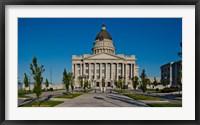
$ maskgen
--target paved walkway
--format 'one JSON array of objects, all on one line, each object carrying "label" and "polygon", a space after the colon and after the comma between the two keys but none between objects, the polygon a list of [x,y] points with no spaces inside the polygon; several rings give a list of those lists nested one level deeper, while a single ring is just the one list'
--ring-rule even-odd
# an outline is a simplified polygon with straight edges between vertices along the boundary
[{"label": "paved walkway", "polygon": [[123,95],[119,94],[115,92],[110,93],[108,92],[103,93],[99,91],[96,92],[98,93],[94,93],[94,91],[93,91],[89,93],[86,93],[80,96],[73,99],[67,99],[51,98],[51,100],[61,100],[65,102],[56,106],[57,107],[147,107],[147,105],[145,103],[139,102]]}]

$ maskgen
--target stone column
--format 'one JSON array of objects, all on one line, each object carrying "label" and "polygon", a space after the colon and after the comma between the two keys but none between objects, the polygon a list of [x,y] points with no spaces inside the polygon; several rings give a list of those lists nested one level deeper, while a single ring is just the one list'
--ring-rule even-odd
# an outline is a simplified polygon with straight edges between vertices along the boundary
[{"label": "stone column", "polygon": [[167,86],[171,86],[172,84],[172,67],[170,63],[170,70],[169,81],[169,85]]},{"label": "stone column", "polygon": [[91,76],[90,69],[91,63],[88,63],[88,76],[89,80],[91,80]]},{"label": "stone column", "polygon": [[127,64],[125,64],[125,78],[127,82]]},{"label": "stone column", "polygon": [[72,70],[74,77],[75,78],[76,78],[75,75],[74,68],[74,64],[72,64]]},{"label": "stone column", "polygon": [[111,76],[111,80],[113,80],[113,76],[112,67],[113,63],[110,63],[110,70]]},{"label": "stone column", "polygon": [[102,63],[100,63],[99,72],[100,70],[99,74],[100,72],[100,82],[99,86],[102,92]]},{"label": "stone column", "polygon": [[124,75],[125,77],[124,72],[124,63],[122,63],[122,75],[125,79]]},{"label": "stone column", "polygon": [[135,73],[134,65],[133,63],[132,66],[132,77],[136,76],[135,75],[135,74],[134,71]]},{"label": "stone column", "polygon": [[77,64],[75,62],[75,70],[74,70],[77,78],[78,78],[77,75]]},{"label": "stone column", "polygon": [[130,80],[132,77],[132,64],[130,64]]},{"label": "stone column", "polygon": [[96,80],[96,63],[94,63],[94,80]]},{"label": "stone column", "polygon": [[116,63],[116,70],[117,80],[119,80],[118,77],[118,63]]},{"label": "stone column", "polygon": [[[83,61],[83,77],[85,74],[85,63]],[[83,84],[85,82],[85,78],[83,78]]]},{"label": "stone column", "polygon": [[82,73],[83,66],[82,68],[82,63],[80,63],[80,76],[82,76],[83,72]]},{"label": "stone column", "polygon": [[106,77],[107,73],[107,70],[106,72],[107,68],[107,63],[105,63],[104,72],[105,70],[104,75],[105,79],[107,79],[107,75]]},{"label": "stone column", "polygon": [[99,72],[100,70],[100,81],[102,78],[102,63],[100,63]]},{"label": "stone column", "polygon": [[127,69],[128,65],[127,63],[125,69],[126,67],[125,71],[126,69],[126,77],[125,77],[127,81],[128,75]]}]

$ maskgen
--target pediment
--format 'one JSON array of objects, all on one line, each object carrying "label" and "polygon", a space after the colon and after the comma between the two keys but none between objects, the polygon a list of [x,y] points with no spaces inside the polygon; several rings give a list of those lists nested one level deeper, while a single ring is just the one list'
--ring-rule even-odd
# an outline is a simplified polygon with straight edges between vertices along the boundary
[{"label": "pediment", "polygon": [[112,60],[124,59],[120,57],[118,57],[118,56],[105,53],[100,53],[102,54],[93,55],[89,57],[84,58],[87,59],[96,59],[101,60],[114,59]]}]

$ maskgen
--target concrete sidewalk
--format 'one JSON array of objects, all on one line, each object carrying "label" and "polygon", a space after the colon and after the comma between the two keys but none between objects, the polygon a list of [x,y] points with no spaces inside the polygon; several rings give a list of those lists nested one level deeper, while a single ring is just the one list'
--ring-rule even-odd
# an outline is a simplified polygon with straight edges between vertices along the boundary
[{"label": "concrete sidewalk", "polygon": [[96,94],[93,90],[92,92],[88,93],[86,93],[80,96],[73,99],[65,99],[51,98],[51,100],[61,100],[65,102],[56,106],[57,107],[148,107],[145,103],[139,102],[130,98],[120,94],[113,91],[112,93],[106,92],[103,93],[99,91],[98,90]]}]

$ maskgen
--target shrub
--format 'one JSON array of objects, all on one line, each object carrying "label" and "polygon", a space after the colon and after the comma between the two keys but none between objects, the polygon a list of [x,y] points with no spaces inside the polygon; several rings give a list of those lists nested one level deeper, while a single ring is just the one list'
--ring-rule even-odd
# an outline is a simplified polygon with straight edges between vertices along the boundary
[{"label": "shrub", "polygon": [[157,87],[156,89],[157,93],[159,90]]}]

